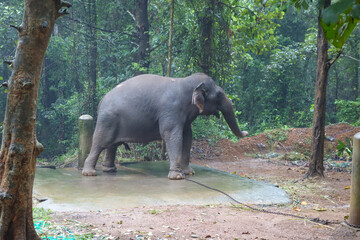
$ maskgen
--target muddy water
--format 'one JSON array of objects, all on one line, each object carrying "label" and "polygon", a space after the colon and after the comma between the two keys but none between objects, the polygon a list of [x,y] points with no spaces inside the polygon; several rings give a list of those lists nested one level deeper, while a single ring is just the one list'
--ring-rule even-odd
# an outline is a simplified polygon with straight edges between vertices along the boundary
[{"label": "muddy water", "polygon": [[[56,211],[63,211],[113,209],[118,208],[151,205],[195,204],[199,205],[232,202],[229,198],[218,192],[203,187],[185,180],[177,181],[167,179],[169,164],[168,162],[143,162],[137,163],[126,164],[118,168],[118,172],[113,174],[106,174],[99,170],[97,177],[86,177],[81,175],[81,172],[75,169],[51,169],[37,168],[34,187],[34,194],[39,198],[46,198],[48,200],[39,204],[39,207],[49,208]],[[192,166],[197,174],[189,178],[198,181],[213,188],[217,188],[229,194],[239,201],[247,203],[260,204],[284,204],[290,202],[289,198],[284,191],[272,185],[266,183],[251,180],[212,169],[194,165]]]}]

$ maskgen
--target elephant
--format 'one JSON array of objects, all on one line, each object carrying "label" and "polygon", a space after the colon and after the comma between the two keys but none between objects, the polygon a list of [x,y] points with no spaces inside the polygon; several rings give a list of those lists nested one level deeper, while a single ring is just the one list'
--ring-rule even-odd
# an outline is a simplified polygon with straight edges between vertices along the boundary
[{"label": "elephant", "polygon": [[105,155],[102,167],[104,172],[116,172],[114,161],[117,147],[128,142],[146,143],[152,141],[164,139],[170,162],[168,179],[184,179],[186,175],[196,174],[189,165],[190,153],[192,141],[192,134],[191,123],[200,115],[214,115],[219,118],[219,111],[222,113],[228,125],[234,134],[239,137],[245,137],[249,133],[239,129],[231,102],[222,88],[216,85],[212,78],[203,73],[196,73],[184,78],[177,78],[165,77],[149,74],[140,75],[129,79],[119,84],[105,95],[98,106],[98,116],[90,152],[85,161],[82,172],[83,176],[96,176],[95,167],[100,153],[105,149]]}]

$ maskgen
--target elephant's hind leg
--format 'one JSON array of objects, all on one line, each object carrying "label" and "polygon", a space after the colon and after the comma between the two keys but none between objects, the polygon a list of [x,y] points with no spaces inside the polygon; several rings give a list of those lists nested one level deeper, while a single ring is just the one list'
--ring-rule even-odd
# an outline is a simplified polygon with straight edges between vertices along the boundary
[{"label": "elephant's hind leg", "polygon": [[105,158],[103,163],[102,164],[102,170],[105,172],[116,172],[117,170],[116,166],[115,165],[115,160],[116,152],[118,145],[118,143],[107,148],[105,152]]}]

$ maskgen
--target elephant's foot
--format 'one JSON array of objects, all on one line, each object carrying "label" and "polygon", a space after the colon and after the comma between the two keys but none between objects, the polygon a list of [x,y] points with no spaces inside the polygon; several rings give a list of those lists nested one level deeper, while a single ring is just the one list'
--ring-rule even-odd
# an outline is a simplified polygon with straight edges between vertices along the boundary
[{"label": "elephant's foot", "polygon": [[109,167],[102,165],[102,168],[103,172],[117,172],[117,170],[116,166]]},{"label": "elephant's foot", "polygon": [[179,169],[173,170],[170,169],[168,176],[169,179],[172,180],[180,180],[185,179],[185,175],[183,171],[184,170]]},{"label": "elephant's foot", "polygon": [[185,167],[182,168],[182,169],[185,175],[194,175],[195,173],[195,171],[189,166]]},{"label": "elephant's foot", "polygon": [[96,176],[97,174],[95,169],[88,168],[84,168],[82,171],[82,175],[87,176]]}]

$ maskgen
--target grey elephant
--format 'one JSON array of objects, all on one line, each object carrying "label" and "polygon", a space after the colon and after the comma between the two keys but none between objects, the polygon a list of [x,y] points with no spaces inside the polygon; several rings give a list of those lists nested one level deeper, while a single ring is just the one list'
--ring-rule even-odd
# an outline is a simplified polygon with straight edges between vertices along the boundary
[{"label": "grey elephant", "polygon": [[227,123],[234,134],[239,137],[244,137],[249,133],[240,130],[237,124],[232,104],[223,91],[210,77],[202,73],[197,73],[185,78],[171,78],[148,74],[136,76],[119,84],[104,96],[99,105],[97,122],[95,128],[91,150],[85,161],[82,174],[86,176],[92,176],[96,175],[95,167],[100,153],[105,149],[105,158],[103,164],[103,171],[109,172],[116,171],[116,167],[114,163],[117,146],[129,142],[140,142],[145,143],[156,140],[164,139],[170,162],[169,179],[184,179],[186,175],[190,175],[196,173],[189,165],[190,152],[192,141],[192,133],[191,124],[198,115],[214,115],[219,117],[219,111],[221,111]]}]

